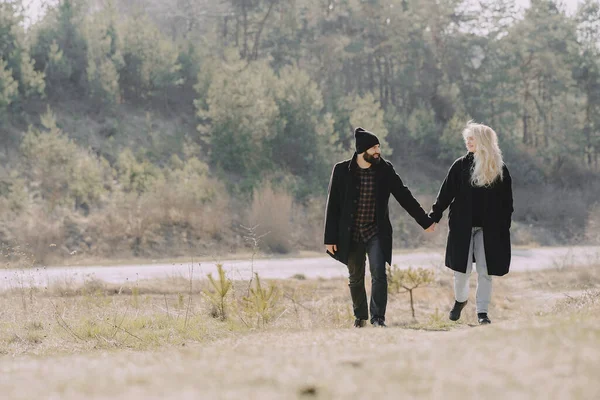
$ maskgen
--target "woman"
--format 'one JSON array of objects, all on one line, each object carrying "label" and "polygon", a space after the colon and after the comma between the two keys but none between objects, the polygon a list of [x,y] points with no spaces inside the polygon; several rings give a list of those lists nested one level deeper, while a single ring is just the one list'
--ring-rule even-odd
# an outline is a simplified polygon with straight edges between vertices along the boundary
[{"label": "woman", "polygon": [[491,298],[492,276],[502,276],[508,273],[511,259],[510,230],[513,205],[511,176],[503,161],[496,134],[490,127],[470,121],[464,130],[463,135],[468,153],[454,162],[441,186],[435,203],[429,215],[435,223],[439,223],[444,211],[450,206],[449,219],[449,231],[446,250],[445,265],[454,271],[454,285],[455,303],[449,315],[450,320],[457,321],[467,302],[469,290],[469,277],[472,270],[472,263],[475,262],[478,275],[476,298],[476,307],[479,324],[489,324],[488,309]]}]

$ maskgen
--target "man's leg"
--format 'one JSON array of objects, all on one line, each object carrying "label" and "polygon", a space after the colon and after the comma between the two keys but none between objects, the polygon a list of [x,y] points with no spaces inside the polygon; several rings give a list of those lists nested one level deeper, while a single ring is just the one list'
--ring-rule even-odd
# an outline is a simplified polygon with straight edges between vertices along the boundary
[{"label": "man's leg", "polygon": [[487,314],[491,298],[492,288],[492,278],[488,273],[484,246],[483,231],[478,229],[475,234],[473,239],[474,245],[474,249],[476,260],[476,268],[478,276],[476,296],[476,306],[478,314],[483,313]]},{"label": "man's leg", "polygon": [[386,263],[385,258],[380,241],[376,235],[367,242],[367,252],[369,259],[372,286],[370,306],[371,318],[372,324],[376,319],[385,320],[385,316],[387,303],[387,295],[388,285],[385,265]]},{"label": "man's leg", "polygon": [[352,242],[348,260],[349,280],[349,285],[353,306],[354,314],[356,319],[368,320],[368,314],[367,299],[364,281],[365,273],[365,265],[366,257],[364,244],[359,242]]}]

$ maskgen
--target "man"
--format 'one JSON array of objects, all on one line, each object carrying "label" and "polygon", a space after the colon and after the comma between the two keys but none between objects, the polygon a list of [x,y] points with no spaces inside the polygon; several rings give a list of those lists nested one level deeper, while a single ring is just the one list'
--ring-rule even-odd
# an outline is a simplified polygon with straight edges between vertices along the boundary
[{"label": "man", "polygon": [[391,265],[392,245],[392,229],[389,217],[388,203],[391,193],[400,204],[425,230],[433,229],[433,222],[425,212],[395,171],[392,164],[381,157],[379,140],[374,134],[359,127],[354,130],[356,151],[352,159],[341,162],[334,166],[329,185],[326,209],[324,240],[327,253],[337,260],[347,265],[349,272],[349,284],[355,318],[354,326],[358,328],[365,326],[368,319],[367,299],[364,280],[366,255],[369,257],[372,289],[370,302],[371,324],[376,327],[385,327],[385,314],[387,302],[387,289],[386,262]]}]

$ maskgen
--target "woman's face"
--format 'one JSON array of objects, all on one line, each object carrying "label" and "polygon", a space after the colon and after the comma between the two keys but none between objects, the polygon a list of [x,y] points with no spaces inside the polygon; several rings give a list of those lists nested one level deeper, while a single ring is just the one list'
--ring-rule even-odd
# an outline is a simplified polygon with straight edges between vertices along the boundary
[{"label": "woman's face", "polygon": [[473,153],[475,152],[477,148],[476,139],[470,134],[469,134],[465,136],[465,144],[468,151]]}]

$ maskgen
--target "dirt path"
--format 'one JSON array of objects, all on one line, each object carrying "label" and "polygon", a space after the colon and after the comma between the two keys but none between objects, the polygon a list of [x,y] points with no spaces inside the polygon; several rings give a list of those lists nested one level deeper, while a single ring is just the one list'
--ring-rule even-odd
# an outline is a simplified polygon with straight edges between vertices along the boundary
[{"label": "dirt path", "polygon": [[[496,284],[491,326],[476,326],[474,305],[468,305],[459,324],[448,326],[447,313],[451,290],[447,276],[435,288],[422,288],[417,297],[419,324],[407,323],[408,307],[404,298],[392,297],[388,309],[390,327],[386,329],[367,328],[359,329],[346,328],[352,321],[339,325],[328,325],[339,306],[349,301],[345,285],[340,280],[290,281],[300,285],[317,285],[304,301],[311,318],[304,321],[302,309],[286,323],[269,325],[267,329],[236,329],[232,320],[224,322],[205,317],[196,319],[189,332],[205,332],[197,338],[184,337],[179,341],[135,351],[129,349],[137,340],[153,342],[167,325],[163,310],[154,311],[152,300],[140,302],[140,316],[129,313],[127,318],[138,337],[120,334],[121,347],[110,350],[99,346],[111,334],[97,331],[96,339],[88,338],[81,347],[81,339],[56,337],[61,331],[50,310],[39,310],[48,300],[41,298],[24,312],[19,296],[9,293],[4,294],[5,306],[0,311],[0,328],[4,329],[5,350],[0,357],[0,391],[2,399],[251,399],[342,399],[367,398],[395,399],[404,398],[446,399],[600,399],[600,273],[597,267],[573,269],[565,263],[563,271],[554,270],[511,274]],[[60,307],[64,319],[81,335],[77,307],[95,322],[112,315],[126,315],[134,298],[124,294],[111,297],[99,296],[52,298]],[[53,350],[43,356],[19,355],[14,346],[47,346]],[[325,293],[337,300],[318,307],[319,301],[312,299]],[[126,312],[112,311],[118,301],[126,302]],[[145,317],[144,310],[155,312]],[[88,324],[86,330],[99,326]]]},{"label": "dirt path", "polygon": [[[29,270],[20,270],[8,269],[0,270],[0,288],[27,286],[44,286],[57,281],[77,284],[87,279],[94,278],[110,283],[121,283],[147,279],[156,279],[175,276],[189,277],[191,263],[161,264],[117,266],[65,267],[40,268]],[[252,271],[258,272],[261,277],[283,279],[299,274],[303,275],[307,278],[324,278],[347,277],[347,271],[345,266],[329,257],[263,259],[255,260],[253,265],[247,260],[227,260],[222,262],[230,277],[234,279],[248,279]],[[511,267],[512,271],[526,271],[580,265],[600,264],[600,246],[591,247],[554,247],[548,248],[514,249]],[[393,263],[401,267],[416,267],[443,268],[443,250],[438,251],[405,253],[394,253]],[[204,278],[206,274],[216,272],[216,262],[207,262],[194,265],[193,273],[195,278]]]},{"label": "dirt path", "polygon": [[483,327],[458,329],[448,332],[430,332],[402,329],[392,327],[385,330],[372,328],[258,333],[239,338],[155,352],[112,352],[51,357],[41,360],[37,358],[0,359],[0,389],[6,399],[81,399],[165,399],[302,399],[397,398],[496,399],[543,398],[548,399],[599,398],[600,325],[598,321],[574,320],[572,324],[550,318],[533,324],[509,322]]}]

